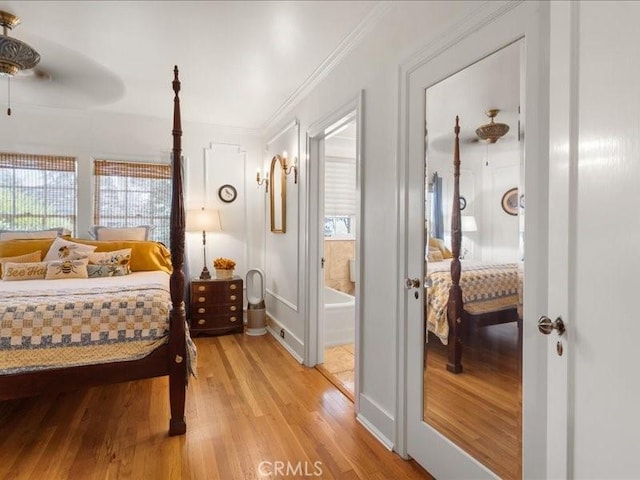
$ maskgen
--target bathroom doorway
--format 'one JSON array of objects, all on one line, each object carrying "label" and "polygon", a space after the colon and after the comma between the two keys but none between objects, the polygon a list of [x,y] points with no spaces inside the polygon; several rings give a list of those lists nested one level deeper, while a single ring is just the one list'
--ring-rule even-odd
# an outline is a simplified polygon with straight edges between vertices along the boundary
[{"label": "bathroom doorway", "polygon": [[360,179],[361,95],[352,102],[311,128],[308,133],[309,171],[309,234],[308,238],[309,310],[305,362],[309,366],[315,366],[340,390],[355,403],[356,413],[358,409],[359,337],[361,319],[359,307],[362,293],[360,281],[361,222]]},{"label": "bathroom doorway", "polygon": [[322,255],[321,259],[323,298],[323,302],[321,306],[322,328],[319,332],[323,354],[317,368],[348,397],[353,401],[354,397],[355,369],[355,340],[356,246],[357,227],[356,222],[357,207],[356,162],[356,120],[352,114],[338,122],[335,128],[324,137],[324,154],[320,164],[323,169],[323,203],[317,207],[323,212],[323,226],[321,243]]}]

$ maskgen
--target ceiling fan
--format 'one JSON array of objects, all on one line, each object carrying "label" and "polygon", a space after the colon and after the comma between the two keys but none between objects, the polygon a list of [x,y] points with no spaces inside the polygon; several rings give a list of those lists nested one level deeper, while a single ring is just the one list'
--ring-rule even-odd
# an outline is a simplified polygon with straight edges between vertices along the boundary
[{"label": "ceiling fan", "polygon": [[18,75],[32,77],[38,79],[43,79],[50,78],[44,70],[35,70],[34,68],[40,61],[40,57],[39,53],[27,44],[8,35],[9,30],[11,30],[21,22],[20,18],[8,12],[0,11],[0,24],[3,30],[0,36],[0,76],[8,77],[8,104],[7,115],[11,115],[10,98],[10,79]]}]

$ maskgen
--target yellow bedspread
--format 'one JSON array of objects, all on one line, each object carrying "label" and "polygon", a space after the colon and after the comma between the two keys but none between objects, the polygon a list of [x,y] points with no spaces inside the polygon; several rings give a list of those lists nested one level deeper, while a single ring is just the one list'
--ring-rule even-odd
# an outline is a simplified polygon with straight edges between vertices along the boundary
[{"label": "yellow bedspread", "polygon": [[[519,269],[517,263],[509,263],[503,264],[491,263],[466,262],[462,262],[460,285],[462,292],[464,310],[471,314],[480,314],[494,312],[519,307]],[[448,341],[449,328],[447,314],[447,304],[451,285],[450,262],[433,262],[428,264],[427,271],[427,280],[431,285],[427,290],[427,329],[432,332],[446,345]]]}]

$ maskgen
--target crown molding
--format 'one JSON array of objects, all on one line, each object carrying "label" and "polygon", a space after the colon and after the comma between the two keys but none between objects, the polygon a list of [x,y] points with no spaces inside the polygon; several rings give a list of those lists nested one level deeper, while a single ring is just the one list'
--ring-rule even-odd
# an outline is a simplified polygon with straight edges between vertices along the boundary
[{"label": "crown molding", "polygon": [[391,9],[393,1],[381,1],[360,22],[354,29],[325,59],[293,92],[280,106],[262,127],[263,134],[265,134],[281,121],[288,111],[311,91],[359,44],[363,37],[373,29]]}]

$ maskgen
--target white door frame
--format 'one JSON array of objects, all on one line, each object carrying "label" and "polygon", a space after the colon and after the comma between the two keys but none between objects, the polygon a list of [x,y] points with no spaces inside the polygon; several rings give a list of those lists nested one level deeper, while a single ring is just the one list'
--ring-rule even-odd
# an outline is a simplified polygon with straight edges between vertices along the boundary
[{"label": "white door frame", "polygon": [[[537,331],[536,320],[547,310],[547,258],[548,228],[547,224],[548,134],[548,25],[549,7],[543,2],[501,3],[487,4],[446,35],[402,65],[399,74],[400,92],[398,186],[398,246],[398,345],[396,424],[396,450],[405,457],[409,455],[408,440],[410,422],[422,422],[422,414],[410,412],[408,400],[410,395],[409,366],[422,365],[423,349],[419,339],[420,321],[413,318],[404,286],[404,278],[424,278],[424,263],[409,258],[409,205],[419,201],[424,194],[410,189],[409,175],[411,162],[424,162],[424,123],[416,127],[416,93],[520,38],[525,38],[526,76],[526,106],[524,114],[528,140],[525,145],[525,188],[529,209],[526,216],[525,241],[526,248],[525,267],[526,272],[523,365],[523,477],[528,478],[546,478],[547,362],[547,343]],[[461,477],[478,468],[479,464],[469,456],[455,454],[456,462],[448,472],[431,471],[433,475],[445,477],[455,471]],[[427,70],[438,72],[442,77],[430,83],[422,83],[421,77],[432,76]],[[463,59],[459,45],[467,44]],[[446,452],[436,452],[447,456],[449,449],[460,449],[452,444]],[[413,385],[420,380],[416,376]],[[424,102],[421,109],[424,116]]]},{"label": "white door frame", "polygon": [[323,271],[320,266],[323,249],[323,216],[318,207],[323,204],[324,193],[320,187],[324,185],[324,139],[327,134],[327,129],[342,119],[355,112],[356,128],[356,216],[355,224],[356,232],[355,258],[356,262],[355,313],[355,363],[354,394],[356,415],[359,409],[360,363],[360,341],[362,320],[360,306],[363,300],[362,265],[360,258],[363,243],[362,232],[363,205],[362,190],[362,132],[364,91],[357,96],[324,118],[311,125],[306,133],[307,153],[307,185],[309,185],[309,200],[307,204],[307,214],[308,222],[305,248],[306,252],[307,290],[307,301],[305,339],[305,352],[304,365],[315,366],[322,358],[322,350],[323,334],[319,310],[323,297]]}]

